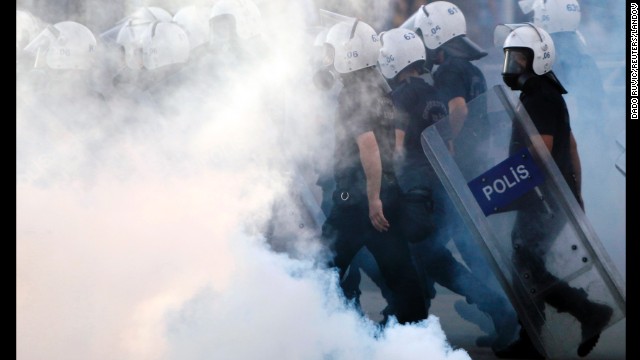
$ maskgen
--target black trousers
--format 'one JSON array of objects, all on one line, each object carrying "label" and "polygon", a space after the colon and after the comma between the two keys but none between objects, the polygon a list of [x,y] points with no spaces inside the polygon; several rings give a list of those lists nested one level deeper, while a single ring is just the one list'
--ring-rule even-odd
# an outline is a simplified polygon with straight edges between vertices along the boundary
[{"label": "black trousers", "polygon": [[[555,207],[553,202],[546,203],[530,192],[520,204],[512,232],[512,244],[513,248],[512,259],[515,271],[514,278],[514,290],[521,296],[531,297],[538,308],[544,309],[545,304],[549,304],[559,312],[568,312],[581,321],[588,317],[584,309],[590,303],[587,299],[588,294],[584,289],[571,287],[568,283],[549,271],[545,264],[545,258],[566,223],[566,218],[559,215],[559,210]],[[533,324],[539,329],[543,324]]]},{"label": "black trousers", "polygon": [[510,310],[508,301],[475,276],[466,266],[457,260],[446,246],[444,239],[449,237],[449,228],[445,221],[448,219],[447,210],[442,193],[433,193],[427,189],[406,192],[403,198],[400,209],[400,230],[402,235],[410,244],[410,250],[422,284],[427,306],[435,296],[434,281],[454,292],[465,297],[468,303],[477,305],[479,309],[493,315],[500,311],[506,313]]},{"label": "black trousers", "polygon": [[[322,230],[322,236],[329,245],[333,255],[328,266],[337,268],[342,279],[357,252],[364,246],[369,250],[375,259],[386,284],[393,294],[393,306],[398,323],[416,322],[426,318],[427,314],[416,270],[412,263],[407,243],[399,237],[397,222],[400,190],[394,186],[391,190],[386,186],[382,197],[384,215],[390,223],[390,229],[386,232],[378,232],[371,223],[368,214],[368,204],[366,198],[361,196],[357,201],[335,201]],[[336,191],[342,193],[344,188]]]}]

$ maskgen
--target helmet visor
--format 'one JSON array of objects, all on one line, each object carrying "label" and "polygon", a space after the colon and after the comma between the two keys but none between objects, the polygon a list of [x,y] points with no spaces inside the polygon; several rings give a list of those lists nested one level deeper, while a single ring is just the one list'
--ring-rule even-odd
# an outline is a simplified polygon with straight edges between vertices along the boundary
[{"label": "helmet visor", "polygon": [[41,50],[48,49],[51,45],[57,39],[60,34],[59,30],[53,26],[49,25],[27,45],[24,49],[25,52],[35,55]]},{"label": "helmet visor", "polygon": [[526,49],[518,48],[509,48],[504,50],[505,54],[503,67],[502,74],[519,74],[524,73],[527,68],[528,58],[528,53]]}]

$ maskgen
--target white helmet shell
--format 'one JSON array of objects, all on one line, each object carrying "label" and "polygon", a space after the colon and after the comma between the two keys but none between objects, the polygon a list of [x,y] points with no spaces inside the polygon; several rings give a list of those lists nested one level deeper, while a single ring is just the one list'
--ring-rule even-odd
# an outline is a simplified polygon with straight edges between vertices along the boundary
[{"label": "white helmet shell", "polygon": [[184,29],[188,36],[191,49],[193,49],[208,42],[209,36],[209,19],[210,7],[206,6],[201,6],[191,5],[182,8],[176,12],[173,18],[173,21],[178,24]]},{"label": "white helmet shell", "polygon": [[577,0],[548,0],[535,2],[532,8],[534,13],[533,16],[533,24],[544,29],[546,31],[551,34],[556,32],[575,31],[577,30],[581,20],[581,11]]},{"label": "white helmet shell", "polygon": [[411,64],[421,60],[426,60],[426,51],[423,43],[416,33],[408,29],[399,28],[395,28],[380,34],[380,42],[382,46],[379,52],[378,62],[381,72],[385,78],[390,79],[394,78],[398,73]]},{"label": "white helmet shell", "polygon": [[209,22],[220,16],[227,15],[231,16],[235,21],[235,31],[237,36],[242,39],[248,39],[259,35],[262,28],[262,16],[260,11],[256,4],[249,0],[218,0],[212,7],[209,18]]},{"label": "white helmet shell", "polygon": [[133,43],[140,43],[143,35],[146,31],[147,27],[154,22],[141,21],[130,19],[122,26],[118,32],[116,39],[116,43],[123,46],[126,46]]},{"label": "white helmet shell", "polygon": [[128,68],[139,70],[143,66],[142,61],[142,41],[149,28],[153,25],[153,22],[149,22],[146,20],[129,19],[119,31],[115,42],[123,47],[125,55],[125,63]]},{"label": "white helmet shell", "polygon": [[330,28],[326,27],[320,30],[316,35],[314,39],[313,46],[311,52],[311,60],[313,65],[316,66],[321,64],[324,56],[324,52],[325,40]]},{"label": "white helmet shell", "polygon": [[551,71],[555,58],[555,49],[553,41],[551,37],[545,30],[530,23],[527,23],[526,26],[519,26],[509,33],[503,45],[503,49],[518,47],[530,48],[533,52],[533,56],[532,69],[535,74],[542,75]]},{"label": "white helmet shell", "polygon": [[331,46],[334,50],[333,65],[337,72],[343,74],[348,73],[365,68],[376,66],[381,45],[377,34],[371,26],[357,19],[353,21],[344,21],[337,23],[330,28],[324,43]]},{"label": "white helmet shell", "polygon": [[141,7],[136,10],[129,18],[135,19],[146,20],[150,22],[157,21],[171,21],[172,17],[171,13],[164,9],[156,6],[152,6],[148,7]]},{"label": "white helmet shell", "polygon": [[436,1],[420,7],[414,21],[414,26],[421,32],[425,46],[429,49],[436,49],[453,38],[462,35],[466,35],[466,22],[465,17],[461,10],[454,4],[446,1]]},{"label": "white helmet shell", "polygon": [[164,21],[168,22],[172,21],[172,15],[167,11],[158,7],[141,7],[130,16],[125,19],[118,33],[116,40],[117,43],[124,46],[131,44],[133,42],[140,44],[142,36],[146,33],[148,26],[159,21]]},{"label": "white helmet shell", "polygon": [[46,52],[46,64],[49,68],[56,69],[89,69],[94,61],[97,42],[95,37],[91,31],[85,26],[79,23],[72,21],[64,21],[54,25],[46,30],[46,36],[49,40]]},{"label": "white helmet shell", "polygon": [[154,23],[148,27],[142,41],[142,62],[145,68],[150,70],[173,64],[179,64],[187,62],[189,57],[190,47],[188,35],[177,23],[160,21]]},{"label": "white helmet shell", "polygon": [[315,36],[313,46],[316,47],[320,47],[320,48],[324,46],[324,43],[330,28],[329,27],[325,27],[320,30]]},{"label": "white helmet shell", "polygon": [[[158,7],[140,7],[132,14],[120,20],[111,28],[101,33],[100,38],[102,42],[109,43],[114,41],[121,45],[124,45],[121,36],[121,32],[124,27],[131,25],[139,25],[150,24],[156,21],[172,21],[172,16],[168,11]],[[131,37],[125,34],[126,38]],[[142,27],[138,27],[138,29],[142,29]]]},{"label": "white helmet shell", "polygon": [[16,10],[16,51],[18,52],[24,49],[24,47],[28,44],[40,33],[41,29],[40,21],[33,15],[30,12],[21,10]]}]

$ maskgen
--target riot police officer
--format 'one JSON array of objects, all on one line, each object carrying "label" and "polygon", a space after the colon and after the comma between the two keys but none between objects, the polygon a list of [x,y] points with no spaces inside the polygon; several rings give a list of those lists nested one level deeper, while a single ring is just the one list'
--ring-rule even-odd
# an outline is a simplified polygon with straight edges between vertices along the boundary
[{"label": "riot police officer", "polygon": [[[504,42],[504,62],[502,74],[504,83],[513,90],[520,91],[520,102],[525,108],[548,150],[580,206],[584,209],[581,193],[581,166],[576,141],[571,130],[568,111],[563,96],[566,91],[552,70],[555,58],[554,42],[546,31],[529,23],[514,27]],[[558,278],[546,268],[544,258],[566,222],[563,217],[546,215],[558,210],[548,208],[550,204],[531,190],[518,202],[516,218],[512,232],[513,261],[516,272],[529,274],[528,279],[531,287],[546,288],[544,296],[536,300],[550,305],[560,312],[568,312],[580,322],[582,338],[577,350],[578,356],[585,357],[595,346],[602,331],[610,321],[613,311],[611,307],[591,301],[585,289],[572,287],[566,282]],[[526,331],[521,331],[519,339],[497,355],[502,358],[543,358],[533,346]],[[512,149],[523,142],[514,131],[511,141]],[[515,282],[514,289],[520,292],[525,290],[521,284]],[[544,304],[539,302],[538,307],[543,308]],[[543,324],[533,324],[539,328]]]}]

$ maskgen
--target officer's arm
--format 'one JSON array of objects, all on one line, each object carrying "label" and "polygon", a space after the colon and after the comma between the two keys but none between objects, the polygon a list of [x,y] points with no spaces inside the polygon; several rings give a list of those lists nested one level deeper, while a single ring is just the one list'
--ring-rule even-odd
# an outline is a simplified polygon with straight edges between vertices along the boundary
[{"label": "officer's arm", "polygon": [[405,150],[404,149],[404,145],[405,131],[396,128],[395,133],[395,137],[396,141],[395,152],[394,154],[396,158],[401,159],[405,158],[404,157]]},{"label": "officer's arm", "polygon": [[449,119],[453,138],[457,137],[457,136],[464,124],[464,122],[468,114],[468,108],[464,97],[457,96],[459,97],[452,98],[448,103]]},{"label": "officer's arm", "polygon": [[[573,175],[576,187],[576,192],[577,200],[582,209],[584,210],[584,205],[583,200],[581,194],[581,164],[580,159],[577,148],[577,143],[572,133],[570,133],[570,154],[572,165],[574,170]],[[553,136],[549,135],[541,135],[542,139],[546,146],[550,153],[553,148]]]},{"label": "officer's arm", "polygon": [[369,216],[373,226],[379,231],[387,231],[389,224],[384,216],[380,196],[382,170],[382,166],[379,148],[374,134],[371,130],[358,136],[356,140],[359,148],[360,158],[366,177],[367,196],[369,207]]},{"label": "officer's arm", "polygon": [[550,153],[552,152],[553,146],[553,136],[551,135],[546,135],[542,134],[541,137],[549,152]]}]

